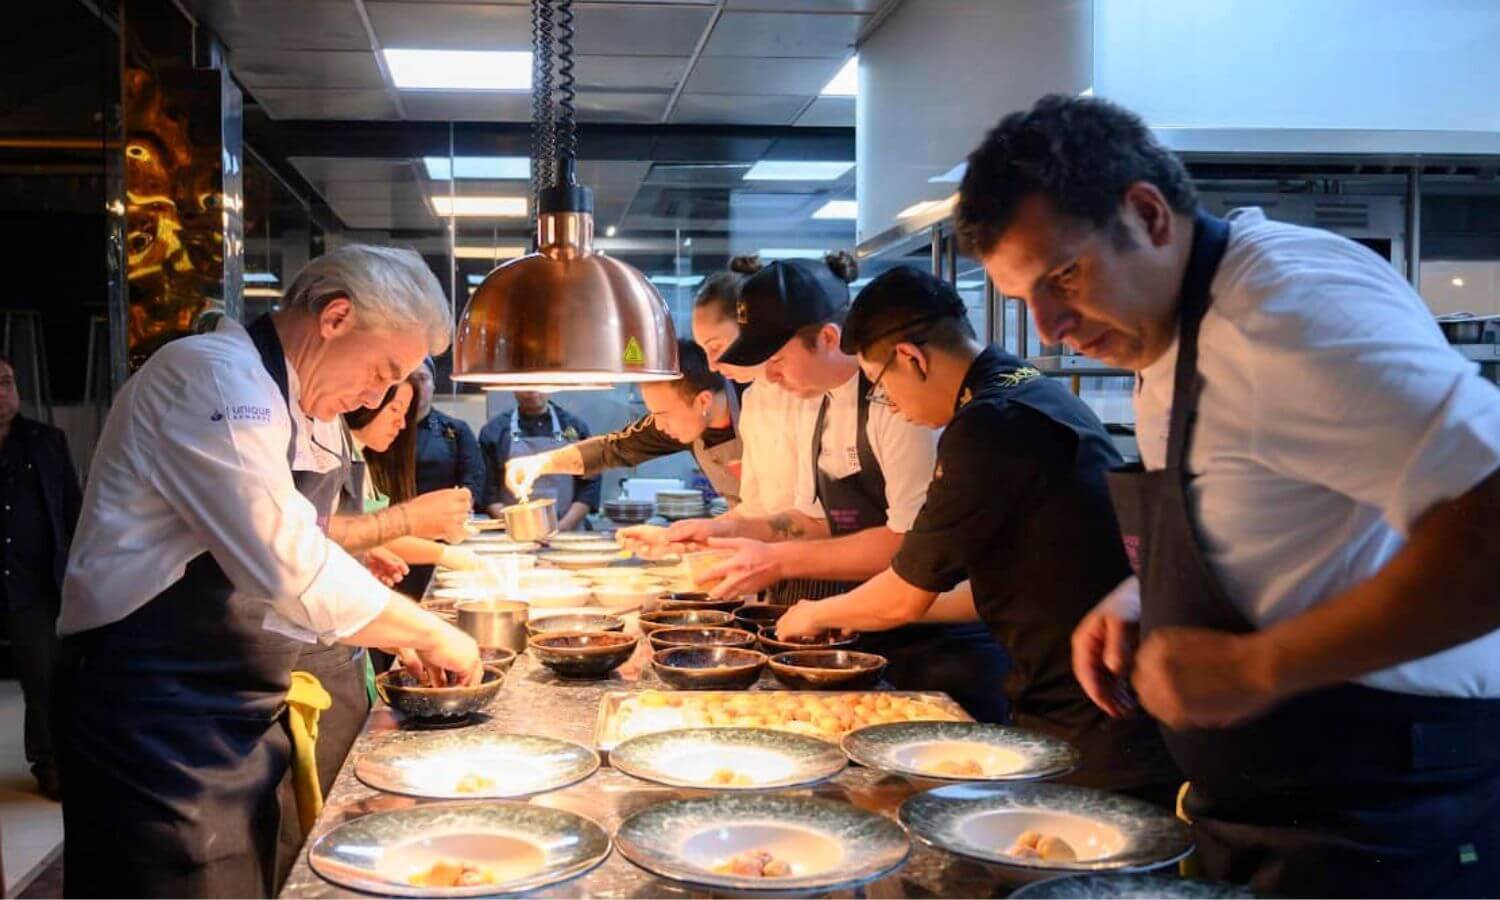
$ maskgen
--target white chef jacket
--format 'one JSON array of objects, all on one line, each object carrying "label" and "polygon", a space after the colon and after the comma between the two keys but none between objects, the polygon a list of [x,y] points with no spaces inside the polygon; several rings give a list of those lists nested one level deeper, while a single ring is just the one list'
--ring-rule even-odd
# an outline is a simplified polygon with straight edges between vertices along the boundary
[{"label": "white chef jacket", "polygon": [[[873,454],[880,466],[885,481],[888,527],[899,535],[909,531],[925,501],[936,463],[937,442],[942,432],[913,424],[900,416],[893,407],[871,403],[867,420],[866,433]],[[821,452],[816,466],[831,478],[840,479],[857,474],[861,468],[857,445],[858,411],[861,380],[857,372],[850,380],[828,392],[830,402],[825,420]],[[809,454],[821,401],[819,397],[805,414],[805,460]],[[798,509],[808,515],[822,518],[824,514],[816,499],[804,498]]]},{"label": "white chef jacket", "polygon": [[[1189,490],[1207,555],[1234,605],[1259,628],[1289,618],[1370,578],[1397,553],[1414,521],[1437,503],[1460,496],[1500,468],[1500,390],[1446,343],[1427,306],[1388,263],[1351,241],[1325,231],[1272,222],[1257,208],[1232,212],[1229,245],[1211,286],[1213,301],[1200,328],[1198,365],[1205,381],[1188,466],[1196,477]],[[1500,637],[1500,630],[1481,639],[1359,679],[1368,686],[1413,694],[1500,698]],[[1135,400],[1140,453],[1147,469],[1164,467],[1176,346],[1141,373]]]},{"label": "white chef jacket", "polygon": [[[297,492],[287,460],[294,429],[285,403],[244,327],[225,317],[212,333],[187,337],[163,346],[117,395],[96,449],[64,583],[58,633],[69,636],[123,619],[182,577],[187,563],[204,552],[211,553],[239,594],[264,600],[266,629],[302,640],[332,642],[361,630],[380,613],[391,591],[323,534],[313,505]],[[321,472],[337,464],[341,445],[337,423],[312,423],[300,411],[296,376],[288,363],[290,406],[297,411],[295,466]]]},{"label": "white chef jacket", "polygon": [[734,512],[737,517],[762,517],[815,503],[815,491],[807,432],[809,407],[816,414],[818,400],[801,398],[763,378],[758,378],[746,389],[741,398],[739,433],[742,440],[740,504]]}]

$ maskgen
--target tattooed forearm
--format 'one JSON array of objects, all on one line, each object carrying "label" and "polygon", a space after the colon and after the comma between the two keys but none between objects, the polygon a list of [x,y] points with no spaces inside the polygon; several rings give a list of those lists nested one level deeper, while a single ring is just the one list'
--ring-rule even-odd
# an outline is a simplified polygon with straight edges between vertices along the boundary
[{"label": "tattooed forearm", "polygon": [[767,524],[772,534],[779,539],[796,539],[804,536],[805,531],[801,524],[788,514],[777,514],[767,519]]}]

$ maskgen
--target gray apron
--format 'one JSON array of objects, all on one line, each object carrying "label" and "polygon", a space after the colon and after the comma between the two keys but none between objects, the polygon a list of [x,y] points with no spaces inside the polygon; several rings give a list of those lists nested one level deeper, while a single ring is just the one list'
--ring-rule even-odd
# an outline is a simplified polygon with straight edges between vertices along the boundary
[{"label": "gray apron", "polygon": [[[568,446],[572,443],[564,438],[555,407],[549,403],[548,407],[551,423],[551,435],[527,436],[521,433],[519,422],[519,410],[514,410],[510,420],[510,458],[546,453]],[[554,500],[556,513],[559,519],[564,516],[573,502],[575,490],[574,475],[546,475],[537,478],[532,488],[531,500],[550,498]],[[502,491],[508,505],[519,501],[506,487]]]},{"label": "gray apron", "polygon": [[739,400],[734,390],[725,390],[732,426],[736,435],[733,439],[707,449],[701,435],[692,443],[692,452],[699,466],[714,489],[725,498],[732,510],[741,502],[740,490],[741,478],[739,468],[743,455],[743,439],[739,432],[740,410]]}]

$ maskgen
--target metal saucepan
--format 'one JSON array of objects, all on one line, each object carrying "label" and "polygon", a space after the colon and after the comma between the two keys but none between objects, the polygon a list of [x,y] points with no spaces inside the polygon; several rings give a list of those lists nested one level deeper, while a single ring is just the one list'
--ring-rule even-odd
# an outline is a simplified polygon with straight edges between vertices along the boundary
[{"label": "metal saucepan", "polygon": [[555,499],[545,498],[503,507],[502,512],[509,537],[515,541],[541,541],[556,531],[558,526],[558,516]]},{"label": "metal saucepan", "polygon": [[461,602],[457,604],[457,626],[475,639],[476,643],[483,648],[500,647],[520,653],[527,649],[527,637],[526,626],[529,616],[529,606],[525,602],[504,600]]}]

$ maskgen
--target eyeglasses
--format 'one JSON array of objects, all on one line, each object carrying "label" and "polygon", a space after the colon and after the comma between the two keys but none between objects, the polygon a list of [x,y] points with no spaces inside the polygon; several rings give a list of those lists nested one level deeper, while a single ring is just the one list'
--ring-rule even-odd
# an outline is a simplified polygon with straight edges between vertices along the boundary
[{"label": "eyeglasses", "polygon": [[868,404],[891,408],[894,404],[887,395],[882,384],[883,379],[896,358],[897,350],[893,348],[890,355],[885,363],[881,368],[866,394],[866,400]]}]

